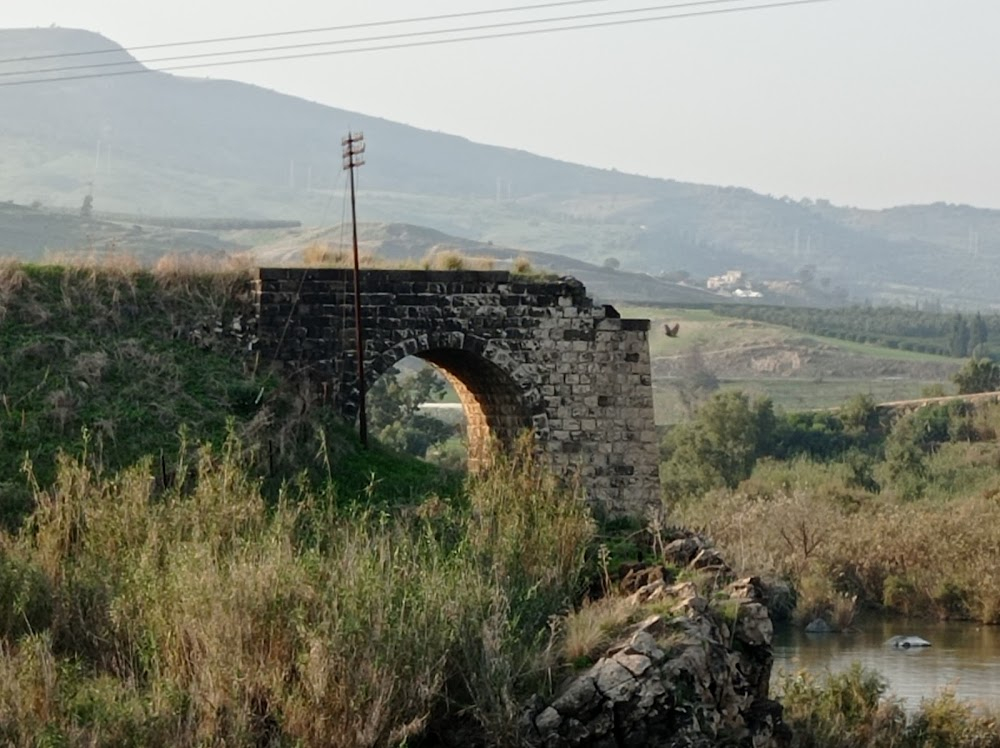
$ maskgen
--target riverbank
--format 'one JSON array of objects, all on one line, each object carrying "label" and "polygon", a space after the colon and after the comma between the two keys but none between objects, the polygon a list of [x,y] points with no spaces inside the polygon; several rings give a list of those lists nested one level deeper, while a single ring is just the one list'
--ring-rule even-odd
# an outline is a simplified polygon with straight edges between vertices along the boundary
[{"label": "riverbank", "polygon": [[[820,679],[826,672],[843,673],[856,663],[876,672],[885,679],[888,693],[897,698],[908,712],[915,712],[923,700],[932,700],[949,691],[960,702],[993,711],[1000,710],[1000,627],[984,626],[969,622],[941,622],[923,619],[881,618],[863,616],[854,622],[849,632],[828,634],[807,634],[800,628],[787,624],[776,628],[774,646],[775,674],[805,671]],[[931,643],[931,647],[900,650],[885,645],[890,637],[903,634],[918,636]]]},{"label": "riverbank", "polygon": [[791,748],[997,748],[1000,744],[997,713],[978,710],[973,705],[961,702],[948,692],[922,702],[912,714],[888,692],[886,682],[877,672],[855,665],[845,671],[821,677],[798,673],[780,679],[777,694],[785,708],[785,719],[793,733]]}]

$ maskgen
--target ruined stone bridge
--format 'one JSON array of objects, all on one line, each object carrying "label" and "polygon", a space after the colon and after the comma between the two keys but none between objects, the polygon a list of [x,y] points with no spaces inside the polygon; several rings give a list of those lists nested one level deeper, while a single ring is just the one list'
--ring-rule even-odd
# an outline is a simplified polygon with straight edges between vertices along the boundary
[{"label": "ruined stone bridge", "polygon": [[[432,271],[366,270],[361,273],[361,313],[367,388],[404,357],[417,356],[438,368],[457,391],[467,420],[471,468],[483,463],[493,441],[508,443],[525,428],[533,431],[538,449],[558,472],[581,481],[589,500],[609,514],[639,513],[659,503],[658,453],[654,421],[647,320],[621,319],[612,307],[593,304],[579,280],[544,280],[498,271]],[[262,269],[257,272],[256,289],[258,346],[262,356],[301,368],[328,387],[333,404],[347,419],[356,420],[359,406],[354,320],[353,272],[340,269]]]}]

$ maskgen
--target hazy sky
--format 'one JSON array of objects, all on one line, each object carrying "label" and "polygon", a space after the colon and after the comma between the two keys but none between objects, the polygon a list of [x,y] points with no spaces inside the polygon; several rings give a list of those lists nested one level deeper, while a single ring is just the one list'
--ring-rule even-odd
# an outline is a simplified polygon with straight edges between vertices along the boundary
[{"label": "hazy sky", "polygon": [[[678,180],[747,187],[777,196],[828,198],[836,203],[868,207],[941,201],[1000,208],[1000,53],[996,49],[1000,12],[998,0],[832,0],[827,3],[546,35],[207,69],[185,74],[239,79],[350,110],[579,163]],[[126,46],[269,32],[536,4],[541,0],[391,0],[347,1],[147,0],[34,0],[30,3],[3,3],[0,25],[8,27],[60,25],[94,30]],[[532,17],[667,5],[677,0],[607,0],[534,12]],[[456,21],[468,25],[530,17],[522,13]],[[285,43],[345,37],[345,33],[290,38]],[[366,34],[399,33],[416,27],[367,29]],[[137,52],[143,60],[172,51]],[[260,40],[257,45],[280,44],[282,40]]]}]

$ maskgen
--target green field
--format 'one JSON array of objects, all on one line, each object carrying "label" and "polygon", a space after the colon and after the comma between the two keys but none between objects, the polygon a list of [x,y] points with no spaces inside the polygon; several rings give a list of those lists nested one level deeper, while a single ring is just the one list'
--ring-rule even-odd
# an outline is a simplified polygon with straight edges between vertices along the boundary
[{"label": "green field", "polygon": [[[654,401],[657,423],[662,425],[683,421],[690,415],[681,393],[686,381],[683,373],[664,375],[664,363],[698,355],[723,389],[739,389],[754,395],[770,397],[778,408],[790,411],[835,408],[857,394],[867,394],[878,402],[918,398],[929,385],[942,384],[951,392],[950,371],[959,367],[962,361],[939,356],[812,335],[787,327],[728,317],[707,309],[672,309],[622,305],[619,309],[623,317],[651,319],[650,350],[653,365]],[[747,360],[763,352],[773,356],[789,352],[804,362],[800,371],[783,375],[762,371],[758,377],[747,371]],[[680,324],[680,334],[673,339],[663,333],[664,324]],[[839,373],[835,377],[826,372],[835,366]]]}]

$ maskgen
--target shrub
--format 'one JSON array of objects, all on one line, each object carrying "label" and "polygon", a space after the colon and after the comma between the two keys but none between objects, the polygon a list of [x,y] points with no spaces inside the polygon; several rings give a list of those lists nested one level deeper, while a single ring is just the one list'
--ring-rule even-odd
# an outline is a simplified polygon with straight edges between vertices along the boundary
[{"label": "shrub", "polygon": [[959,372],[954,375],[953,380],[958,386],[959,394],[968,394],[984,392],[992,392],[1000,389],[1000,366],[986,358],[971,358]]}]

